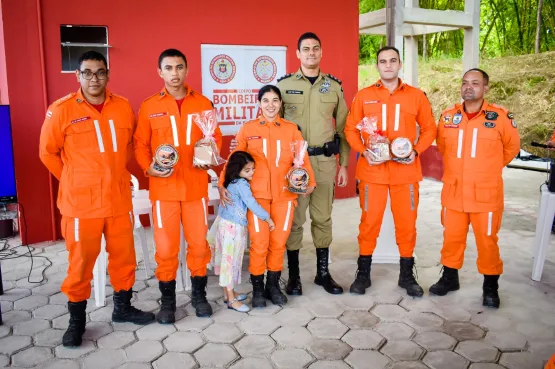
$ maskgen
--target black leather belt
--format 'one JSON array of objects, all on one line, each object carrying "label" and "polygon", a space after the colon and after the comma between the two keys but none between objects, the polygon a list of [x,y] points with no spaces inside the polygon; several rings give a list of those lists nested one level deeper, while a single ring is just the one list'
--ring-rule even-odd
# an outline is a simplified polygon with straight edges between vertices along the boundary
[{"label": "black leather belt", "polygon": [[308,151],[309,156],[315,156],[322,155],[324,154],[324,150],[323,147],[308,147],[307,151]]}]

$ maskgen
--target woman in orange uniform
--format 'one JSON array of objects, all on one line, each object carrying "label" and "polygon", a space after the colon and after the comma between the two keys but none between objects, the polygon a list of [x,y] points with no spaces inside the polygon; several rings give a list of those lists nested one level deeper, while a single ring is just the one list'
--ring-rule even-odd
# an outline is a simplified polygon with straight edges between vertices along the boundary
[{"label": "woman in orange uniform", "polygon": [[[279,285],[287,239],[291,229],[294,208],[297,204],[296,200],[298,195],[287,190],[288,183],[286,176],[293,164],[294,158],[290,143],[303,140],[302,134],[295,124],[279,117],[282,100],[280,90],[271,84],[259,89],[258,98],[262,114],[258,118],[243,125],[236,136],[237,144],[236,150],[246,151],[252,155],[255,160],[256,171],[250,183],[253,195],[259,204],[268,212],[275,223],[275,229],[270,233],[268,223],[260,221],[250,210],[247,215],[249,235],[251,240],[249,269],[253,286],[252,307],[266,307],[266,297],[274,303],[281,305],[287,302],[286,296],[281,292]],[[308,172],[309,179],[305,195],[311,194],[316,185],[310,161],[305,159],[303,166]],[[223,206],[230,203],[229,195],[223,186],[225,167],[221,174],[219,191]],[[267,269],[266,285],[264,287],[264,274]],[[309,157],[305,152],[305,158]]]}]

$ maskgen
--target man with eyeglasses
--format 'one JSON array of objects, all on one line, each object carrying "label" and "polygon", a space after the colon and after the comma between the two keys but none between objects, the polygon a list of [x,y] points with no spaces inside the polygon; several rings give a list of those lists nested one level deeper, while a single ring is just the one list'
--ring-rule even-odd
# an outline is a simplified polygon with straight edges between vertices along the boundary
[{"label": "man with eyeglasses", "polygon": [[68,297],[69,325],[62,339],[63,346],[74,347],[81,345],[86,322],[86,305],[91,293],[92,272],[101,247],[102,235],[105,239],[108,256],[108,270],[114,291],[114,308],[112,316],[112,322],[130,322],[143,325],[154,321],[154,314],[136,309],[130,303],[135,277],[136,263],[133,234],[133,219],[130,182],[130,174],[126,168],[127,161],[133,155],[132,143],[135,120],[133,111],[127,100],[106,89],[109,78],[106,59],[102,54],[89,50],[80,59],[76,77],[81,89],[56,101],[49,107],[42,127],[40,141],[40,159],[52,174],[60,181],[57,204],[62,215],[61,229],[69,255],[69,265],[67,275],[60,289]]}]

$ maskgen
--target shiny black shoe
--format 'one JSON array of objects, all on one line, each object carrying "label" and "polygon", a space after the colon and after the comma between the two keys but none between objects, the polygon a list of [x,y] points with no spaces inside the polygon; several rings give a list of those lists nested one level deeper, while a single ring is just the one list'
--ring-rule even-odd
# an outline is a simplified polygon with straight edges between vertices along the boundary
[{"label": "shiny black shoe", "polygon": [[293,295],[298,296],[302,295],[302,285],[300,277],[299,262],[299,250],[287,250],[288,265],[289,273],[289,278],[287,282],[286,291],[285,289],[287,295]]},{"label": "shiny black shoe", "polygon": [[317,262],[317,274],[314,281],[315,284],[324,287],[325,291],[331,294],[343,294],[343,288],[333,280],[328,268],[329,254],[329,248],[316,248]]}]

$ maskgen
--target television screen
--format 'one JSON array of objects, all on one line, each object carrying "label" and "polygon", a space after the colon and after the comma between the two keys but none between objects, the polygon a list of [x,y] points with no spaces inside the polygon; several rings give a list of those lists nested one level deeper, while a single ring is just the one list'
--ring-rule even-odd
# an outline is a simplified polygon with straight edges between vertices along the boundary
[{"label": "television screen", "polygon": [[14,163],[11,129],[10,110],[8,105],[0,105],[0,168],[3,168],[0,172],[0,203],[13,203],[17,202],[17,198]]}]

